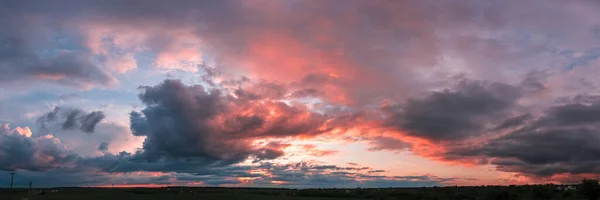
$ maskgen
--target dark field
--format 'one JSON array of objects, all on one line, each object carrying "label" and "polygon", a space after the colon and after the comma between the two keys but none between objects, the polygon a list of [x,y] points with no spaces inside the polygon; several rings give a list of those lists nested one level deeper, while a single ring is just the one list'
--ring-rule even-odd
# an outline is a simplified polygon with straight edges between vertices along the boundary
[{"label": "dark field", "polygon": [[[368,189],[361,188],[347,189],[304,189],[300,190],[292,189],[242,188],[210,188],[206,187],[200,188],[183,187],[151,188],[58,188],[42,189],[35,189],[31,196],[32,200],[113,200],[156,200],[160,199],[171,200],[195,199],[202,200],[251,200],[258,199],[273,200],[277,199],[300,200],[315,200],[319,199],[342,200],[374,199],[379,200],[562,200],[597,200],[600,189],[597,181],[589,181],[582,184],[573,185],[566,189],[567,185],[551,185],[494,186],[460,187],[403,188],[390,188]],[[27,195],[27,189],[15,189],[11,195],[13,200],[19,200]],[[0,200],[9,199],[9,189],[0,189]]]},{"label": "dark field", "polygon": [[[32,194],[30,199],[35,200],[77,200],[81,199],[90,200],[157,200],[161,199],[170,200],[186,200],[190,199],[205,200],[252,200],[256,199],[275,200],[281,199],[294,200],[313,200],[322,199],[345,200],[354,200],[362,198],[335,198],[321,197],[299,196],[296,190],[278,189],[254,189],[232,188],[124,188],[126,189],[118,188],[114,189],[110,188],[54,188],[44,190],[44,194],[39,194],[41,190],[37,189]],[[23,189],[15,189],[11,195],[13,200],[20,200],[24,197],[27,197],[27,190]],[[9,189],[4,189],[0,195],[0,200],[9,199]],[[58,190],[53,193],[52,190]]]}]

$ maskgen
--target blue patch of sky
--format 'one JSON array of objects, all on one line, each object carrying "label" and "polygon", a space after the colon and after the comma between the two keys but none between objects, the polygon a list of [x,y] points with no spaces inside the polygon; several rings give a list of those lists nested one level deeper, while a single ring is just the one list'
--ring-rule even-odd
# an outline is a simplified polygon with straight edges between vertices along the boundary
[{"label": "blue patch of sky", "polygon": [[129,91],[121,90],[105,90],[96,89],[92,90],[86,91],[75,93],[77,94],[79,98],[88,99],[96,101],[110,101],[117,102],[120,104],[130,104],[139,103],[138,98],[136,94]]},{"label": "blue patch of sky", "polygon": [[584,66],[588,65],[594,61],[598,60],[600,57],[600,47],[596,47],[588,50],[581,55],[582,56],[574,57],[574,56],[572,52],[568,54],[567,54],[571,61],[570,62],[566,67],[567,70],[571,70],[579,66]]},{"label": "blue patch of sky", "polygon": [[136,63],[139,69],[149,69],[153,68],[154,64],[154,61],[157,56],[157,52],[156,52],[149,50],[145,50],[147,51],[143,51],[136,53],[134,56],[135,61],[136,59]]},{"label": "blue patch of sky", "polygon": [[10,101],[17,103],[17,102],[21,104],[32,103],[37,103],[47,101],[51,101],[58,100],[60,95],[55,94],[47,92],[43,92],[39,91],[37,92],[33,92],[18,96],[14,98],[10,99]]},{"label": "blue patch of sky", "polygon": [[34,52],[38,57],[42,58],[46,58],[55,56],[62,52],[67,51],[73,52],[75,51],[79,52],[83,52],[87,51],[85,47],[81,45],[83,43],[83,39],[80,35],[67,33],[68,32],[58,31],[50,36],[48,43],[41,46],[36,50]]}]

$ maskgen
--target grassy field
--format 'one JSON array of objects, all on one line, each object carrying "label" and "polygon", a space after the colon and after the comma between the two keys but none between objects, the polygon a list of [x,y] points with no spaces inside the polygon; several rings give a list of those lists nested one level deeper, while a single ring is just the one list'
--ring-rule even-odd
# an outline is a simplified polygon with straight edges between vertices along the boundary
[{"label": "grassy field", "polygon": [[[52,192],[52,189],[45,190],[44,194],[39,194],[40,190],[36,190],[31,196],[30,200],[164,200],[186,200],[190,199],[199,200],[277,200],[283,199],[290,200],[333,200],[358,200],[355,198],[340,198],[312,197],[296,196],[288,192],[292,190],[254,189],[220,189],[190,188],[182,189],[172,188],[168,189],[164,188],[110,189],[89,188],[72,188],[68,189],[57,189],[57,192]],[[14,190],[11,196],[7,190],[0,193],[0,200],[6,200],[10,197],[14,200],[20,200],[28,195],[25,189]]]},{"label": "grassy field", "polygon": [[[206,200],[277,200],[281,199],[292,200],[357,200],[361,199],[384,200],[598,200],[600,196],[600,183],[596,180],[589,180],[577,185],[554,185],[550,184],[542,185],[480,186],[429,187],[415,188],[381,188],[315,189],[285,189],[261,188],[183,187],[147,188],[65,188],[35,189],[31,196],[30,200],[163,200],[185,200],[189,199]],[[12,200],[19,200],[23,197],[27,197],[27,189],[14,189],[11,194]],[[9,189],[0,189],[0,200],[9,199]]]},{"label": "grassy field", "polygon": [[[250,194],[201,194],[197,195],[185,194],[140,194],[112,193],[106,193],[72,194],[67,193],[43,195],[33,195],[30,200],[193,200],[191,199],[198,200],[278,200],[282,199],[291,200],[318,200],[322,199],[325,200],[329,199],[346,200],[353,200],[346,198],[335,198],[313,197],[304,197],[290,196],[286,197],[270,195]],[[21,200],[19,198],[27,195],[13,195],[13,200]],[[8,196],[0,196],[1,200],[9,199]]]}]

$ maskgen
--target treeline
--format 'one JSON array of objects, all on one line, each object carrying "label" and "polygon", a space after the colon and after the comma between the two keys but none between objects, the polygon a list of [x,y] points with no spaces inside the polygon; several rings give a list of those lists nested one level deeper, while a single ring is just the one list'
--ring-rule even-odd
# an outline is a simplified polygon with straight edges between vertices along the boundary
[{"label": "treeline", "polygon": [[354,189],[306,189],[297,191],[297,196],[318,197],[343,198],[358,198],[384,200],[392,199],[399,200],[598,200],[600,193],[600,188],[598,180],[584,179],[581,184],[569,185],[557,185],[553,184],[539,185],[521,185],[499,186],[465,186],[443,187],[406,188],[364,189],[358,188]]},{"label": "treeline", "polygon": [[[598,180],[588,179],[584,179],[581,183],[570,185],[557,185],[553,184],[537,185],[484,186],[460,186],[438,187],[406,188],[377,188],[329,189],[294,189],[272,188],[236,188],[214,187],[173,187],[151,188],[57,188],[35,189],[38,190],[46,190],[51,191],[55,190],[59,193],[79,194],[104,193],[123,194],[125,193],[137,195],[170,194],[178,195],[179,194],[196,195],[222,193],[247,194],[278,196],[284,198],[288,196],[332,198],[366,199],[383,200],[599,200],[600,194],[600,185]],[[19,188],[12,191],[12,194],[19,194],[23,195],[27,193],[26,189]],[[9,192],[9,190],[0,188],[0,195]]]}]

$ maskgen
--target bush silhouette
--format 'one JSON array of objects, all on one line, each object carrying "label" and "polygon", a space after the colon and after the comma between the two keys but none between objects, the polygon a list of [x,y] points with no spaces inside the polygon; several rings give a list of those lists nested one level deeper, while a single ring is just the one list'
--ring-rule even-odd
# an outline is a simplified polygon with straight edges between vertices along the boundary
[{"label": "bush silhouette", "polygon": [[554,189],[547,186],[541,185],[537,185],[532,187],[532,195],[534,199],[539,200],[544,200],[551,199],[554,195]]},{"label": "bush silhouette", "polygon": [[579,189],[580,194],[584,196],[589,200],[597,200],[599,196],[600,188],[599,182],[598,180],[590,179],[583,179]]}]

